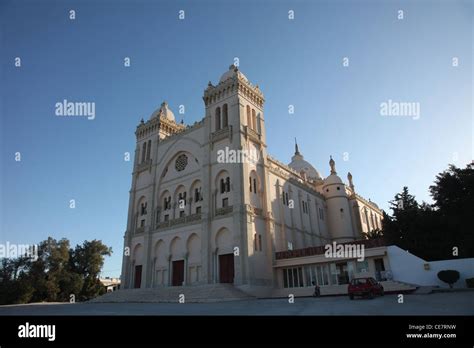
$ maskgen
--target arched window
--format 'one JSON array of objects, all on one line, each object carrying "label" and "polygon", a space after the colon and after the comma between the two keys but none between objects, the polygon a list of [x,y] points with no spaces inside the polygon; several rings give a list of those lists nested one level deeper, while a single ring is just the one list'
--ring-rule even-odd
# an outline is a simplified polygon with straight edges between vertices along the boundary
[{"label": "arched window", "polygon": [[225,183],[225,192],[230,192],[230,177],[227,177]]},{"label": "arched window", "polygon": [[257,130],[257,125],[256,114],[254,109],[252,109],[252,126],[253,130]]},{"label": "arched window", "polygon": [[222,124],[223,128],[227,127],[228,125],[228,107],[226,103],[225,105],[224,103],[222,112],[223,114],[223,120]]},{"label": "arched window", "polygon": [[201,187],[197,188],[195,188],[194,193],[194,200],[195,202],[202,201],[203,199],[201,191]]},{"label": "arched window", "polygon": [[163,208],[164,210],[168,210],[171,209],[171,196],[167,197],[164,197]]},{"label": "arched window", "polygon": [[221,112],[220,107],[217,107],[215,113],[215,121],[216,131],[220,130],[221,128]]},{"label": "arched window", "polygon": [[143,143],[142,152],[142,157],[141,162],[143,163],[145,161],[146,157],[146,152],[147,146],[146,142]]},{"label": "arched window", "polygon": [[221,194],[225,192],[226,186],[225,188],[225,183],[224,179],[221,179],[220,182],[220,190]]},{"label": "arched window", "polygon": [[247,114],[247,124],[248,128],[252,128],[251,115],[250,107],[248,104],[246,108]]},{"label": "arched window", "polygon": [[253,192],[255,195],[257,192],[257,176],[255,171],[253,171],[250,173],[249,180],[250,192]]},{"label": "arched window", "polygon": [[149,140],[148,143],[147,148],[147,152],[146,159],[149,160],[150,158],[151,144],[151,140]]},{"label": "arched window", "polygon": [[140,210],[140,215],[142,215],[142,216],[147,214],[147,202],[143,202],[145,203],[141,203]]},{"label": "arched window", "polygon": [[144,228],[146,223],[147,207],[147,203],[146,199],[143,195],[138,201],[137,206],[137,213],[136,211],[137,216],[136,223],[137,223],[136,227],[139,228]]}]

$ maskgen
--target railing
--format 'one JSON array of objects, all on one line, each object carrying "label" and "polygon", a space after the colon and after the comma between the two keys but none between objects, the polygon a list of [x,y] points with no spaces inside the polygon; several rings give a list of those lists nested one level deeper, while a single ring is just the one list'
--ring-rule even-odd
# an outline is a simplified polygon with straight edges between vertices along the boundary
[{"label": "railing", "polygon": [[136,171],[140,172],[141,171],[148,169],[151,165],[152,161],[151,159],[147,159],[147,160],[141,163],[136,166]]},{"label": "railing", "polygon": [[143,233],[145,229],[145,227],[137,227],[135,231],[136,234]]},{"label": "railing", "polygon": [[215,214],[216,216],[229,214],[230,213],[233,211],[233,206],[226,206],[228,207],[219,208],[217,209]]},{"label": "railing", "polygon": [[170,226],[170,221],[168,220],[169,221],[165,221],[158,223],[157,227],[158,229],[162,228],[166,228]]},{"label": "railing", "polygon": [[250,136],[259,140],[260,140],[260,134],[256,132],[256,131],[249,127],[247,127],[247,131],[249,135]]},{"label": "railing", "polygon": [[181,217],[174,219],[170,221],[170,226],[178,225],[181,224],[186,223],[186,216],[182,216],[184,217]]},{"label": "railing", "polygon": [[195,213],[197,214],[190,215],[186,217],[186,222],[190,222],[197,221],[201,220],[201,214],[199,213]]},{"label": "railing", "polygon": [[201,219],[201,215],[202,214],[199,213],[195,214],[189,215],[166,221],[160,222],[157,226],[158,229],[168,228],[173,226],[200,221]]},{"label": "railing", "polygon": [[228,137],[230,132],[230,127],[228,126],[226,127],[221,129],[213,133],[212,134],[212,141],[214,141],[222,139]]}]

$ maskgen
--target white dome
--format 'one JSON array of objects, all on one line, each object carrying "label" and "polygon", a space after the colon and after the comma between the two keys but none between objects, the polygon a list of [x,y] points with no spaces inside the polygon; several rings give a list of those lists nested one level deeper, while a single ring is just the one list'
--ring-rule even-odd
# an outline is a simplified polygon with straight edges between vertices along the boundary
[{"label": "white dome", "polygon": [[303,156],[299,154],[295,154],[292,158],[292,159],[291,163],[287,165],[299,173],[304,172],[308,178],[310,178],[316,180],[321,180],[322,178],[320,174],[310,163],[305,160],[304,160]]},{"label": "white dome", "polygon": [[155,111],[152,115],[151,117],[152,119],[156,117],[164,117],[169,120],[171,121],[175,121],[175,117],[173,113],[169,108],[167,103],[165,102],[163,102],[160,107],[160,108]]},{"label": "white dome", "polygon": [[332,174],[330,175],[324,179],[324,185],[337,184],[343,184],[343,182],[341,178],[336,174]]},{"label": "white dome", "polygon": [[229,68],[229,70],[222,75],[219,81],[219,83],[220,83],[234,77],[235,76],[239,76],[248,82],[248,80],[245,76],[245,75],[241,73],[235,65],[231,65]]}]

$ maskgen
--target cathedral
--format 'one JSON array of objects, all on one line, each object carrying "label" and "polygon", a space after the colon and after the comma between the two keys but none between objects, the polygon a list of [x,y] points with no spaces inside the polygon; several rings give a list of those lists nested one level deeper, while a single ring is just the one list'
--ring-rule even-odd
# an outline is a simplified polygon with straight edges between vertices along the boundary
[{"label": "cathedral", "polygon": [[[268,154],[264,95],[257,85],[253,85],[236,66],[231,65],[215,85],[210,82],[204,92],[205,117],[192,125],[179,123],[165,101],[146,121],[142,120],[135,130],[136,145],[129,202],[127,229],[124,236],[124,246],[129,252],[123,257],[122,288],[145,288],[196,285],[218,283],[229,283],[249,293],[262,293],[261,290],[288,286],[287,271],[276,268],[277,256],[282,253],[322,246],[332,243],[346,243],[363,239],[362,233],[382,227],[382,212],[375,203],[365,199],[356,193],[351,174],[347,173],[347,184],[338,175],[335,162],[331,157],[329,163],[330,175],[324,178],[305,158],[295,142],[295,153],[287,165]],[[244,153],[241,161],[231,160],[222,154]]]}]

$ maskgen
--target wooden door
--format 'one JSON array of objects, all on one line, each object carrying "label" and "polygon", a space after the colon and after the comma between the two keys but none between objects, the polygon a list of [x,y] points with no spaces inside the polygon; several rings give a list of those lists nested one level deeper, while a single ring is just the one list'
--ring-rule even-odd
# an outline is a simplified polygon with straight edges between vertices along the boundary
[{"label": "wooden door", "polygon": [[135,273],[134,284],[134,288],[139,288],[141,287],[142,269],[142,265],[138,265],[136,266],[135,267]]},{"label": "wooden door", "polygon": [[234,254],[232,253],[230,254],[219,255],[219,279],[220,283],[233,283],[234,281]]},{"label": "wooden door", "polygon": [[184,260],[179,260],[181,261],[173,261],[172,264],[172,286],[182,286],[184,281]]}]

